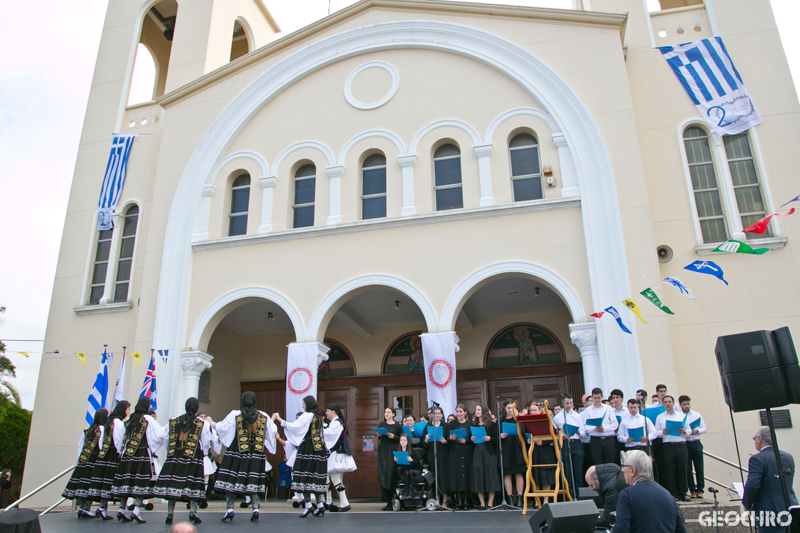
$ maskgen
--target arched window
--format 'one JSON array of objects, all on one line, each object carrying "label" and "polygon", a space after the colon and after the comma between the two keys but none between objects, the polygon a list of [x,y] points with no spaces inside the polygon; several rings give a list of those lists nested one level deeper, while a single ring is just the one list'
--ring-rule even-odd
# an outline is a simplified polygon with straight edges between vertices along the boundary
[{"label": "arched window", "polygon": [[236,20],[234,24],[230,58],[230,62],[250,52],[250,47],[249,36],[245,27],[240,20]]},{"label": "arched window", "polygon": [[314,164],[302,165],[296,172],[294,182],[293,223],[293,228],[310,227],[314,225],[315,180],[316,169]]},{"label": "arched window", "polygon": [[461,208],[463,207],[462,185],[460,151],[455,144],[445,144],[437,149],[434,154],[434,169],[435,181],[434,185],[437,211]]},{"label": "arched window", "polygon": [[98,305],[104,293],[105,283],[109,262],[113,229],[99,231],[96,250],[94,259],[89,294],[89,305]]},{"label": "arched window", "polygon": [[127,105],[133,105],[153,100],[156,91],[157,69],[155,60],[149,49],[144,44],[139,43],[137,47]]},{"label": "arched window", "polygon": [[139,214],[139,210],[138,206],[134,205],[128,209],[123,218],[122,225],[122,232],[120,240],[120,249],[118,259],[117,272],[114,291],[114,303],[126,302],[128,299],[131,276],[137,231]]},{"label": "arched window", "polygon": [[365,159],[362,165],[362,219],[368,219],[386,217],[386,157],[382,154],[373,154]]},{"label": "arched window", "polygon": [[247,232],[247,224],[249,204],[250,182],[250,178],[249,174],[243,174],[235,179],[232,183],[228,236],[245,235]]},{"label": "arched window", "polygon": [[563,347],[555,334],[539,325],[531,323],[517,323],[505,327],[492,338],[486,349],[484,367],[489,368],[495,368],[521,366],[530,366],[544,364],[559,364],[565,361],[565,357]]},{"label": "arched window", "polygon": [[511,176],[513,188],[513,198],[515,202],[540,199],[543,197],[542,186],[542,177],[541,173],[538,142],[534,136],[528,133],[521,133],[512,138],[509,144],[509,150],[511,169]]},{"label": "arched window", "polygon": [[726,242],[728,236],[719,186],[715,170],[712,151],[706,131],[698,127],[690,127],[685,130],[683,135],[686,154],[693,190],[698,218],[704,243]]},{"label": "arched window", "polygon": [[[735,135],[725,135],[723,139],[733,187],[743,228],[746,228],[767,215],[761,192],[753,155],[747,133],[742,133]],[[744,234],[749,238],[762,238],[771,236],[769,226],[763,235],[748,233]]]}]

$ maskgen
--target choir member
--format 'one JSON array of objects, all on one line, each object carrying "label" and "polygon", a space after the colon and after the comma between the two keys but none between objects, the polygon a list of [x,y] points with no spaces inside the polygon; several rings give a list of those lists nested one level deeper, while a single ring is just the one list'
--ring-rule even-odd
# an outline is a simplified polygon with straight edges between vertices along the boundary
[{"label": "choir member", "polygon": [[498,471],[497,450],[497,434],[493,425],[491,412],[484,405],[477,405],[474,414],[472,427],[483,427],[488,435],[482,438],[482,442],[478,442],[478,438],[471,433],[470,440],[474,445],[472,465],[471,488],[472,492],[478,494],[480,505],[480,510],[486,510],[487,504],[484,494],[488,494],[488,507],[493,507],[495,493],[501,490],[501,484]]},{"label": "choir member", "polygon": [[312,395],[305,397],[302,402],[305,413],[292,423],[282,420],[279,414],[275,413],[273,417],[284,427],[287,443],[296,448],[294,456],[292,480],[291,489],[299,493],[303,493],[305,505],[304,510],[300,517],[305,518],[312,513],[312,504],[311,499],[312,494],[316,496],[317,508],[313,512],[315,516],[323,517],[325,510],[324,506],[328,471],[328,461],[329,453],[325,442],[323,417],[319,411],[317,401]]},{"label": "choir member", "polygon": [[247,391],[242,395],[242,409],[230,412],[225,419],[212,425],[222,445],[227,448],[216,474],[215,490],[226,494],[226,511],[221,522],[232,522],[234,515],[234,504],[237,496],[250,496],[253,510],[250,521],[258,521],[260,509],[260,496],[266,492],[267,451],[273,455],[276,451],[277,428],[269,415],[257,409],[255,392]]},{"label": "choir member", "polygon": [[[155,466],[153,462],[153,455],[164,443],[160,435],[161,428],[153,418],[148,414],[150,407],[150,399],[146,397],[140,397],[132,414],[126,424],[125,439],[111,491],[112,497],[120,499],[121,507],[117,517],[121,521],[135,520],[139,523],[145,523],[140,514],[143,500],[153,496],[153,478],[155,471]],[[134,498],[134,508],[130,517],[125,517],[123,510],[128,497]]]},{"label": "choir member", "polygon": [[[472,464],[473,446],[470,439],[471,435],[470,428],[471,423],[468,419],[468,415],[464,403],[459,403],[456,407],[456,419],[447,425],[449,444],[447,471],[447,482],[449,490],[455,494],[457,499],[457,510],[468,510],[468,502],[467,495],[470,490],[470,479]],[[464,429],[467,437],[458,439],[452,432],[459,429]]]},{"label": "choir member", "polygon": [[[583,465],[585,456],[583,439],[587,433],[581,416],[574,408],[574,401],[571,393],[565,393],[561,395],[563,408],[560,412],[556,414],[553,420],[555,426],[563,431],[565,437],[560,451],[565,470],[565,474],[573,500],[577,499],[578,488],[582,485],[583,475]],[[577,429],[568,430],[567,425]]]},{"label": "choir member", "polygon": [[82,432],[78,446],[78,461],[62,494],[63,498],[72,499],[79,508],[77,514],[78,518],[93,518],[89,511],[91,507],[93,499],[88,493],[92,486],[92,474],[95,467],[99,452],[103,446],[105,425],[108,418],[108,411],[103,408],[96,410],[92,424]]},{"label": "choir member", "polygon": [[[655,425],[656,433],[661,434],[664,469],[660,473],[662,485],[677,501],[689,501],[688,492],[688,458],[685,440],[689,427],[686,416],[678,410],[674,410],[674,399],[669,394],[660,399],[666,411],[658,415]],[[681,422],[681,427],[676,430],[669,430],[666,426],[666,421]]]},{"label": "choir member", "polygon": [[125,425],[123,421],[129,415],[130,403],[126,401],[120,401],[115,406],[104,427],[103,440],[92,474],[92,485],[87,494],[95,501],[101,501],[100,506],[94,515],[105,520],[113,520],[107,513],[108,502],[116,499],[111,495],[111,490],[119,462],[119,454],[122,449],[125,430]]},{"label": "choir member", "polygon": [[153,492],[154,496],[160,497],[168,500],[168,511],[165,524],[172,524],[176,501],[188,501],[190,508],[189,521],[196,523],[202,522],[197,514],[198,502],[205,498],[204,459],[207,455],[213,440],[218,440],[216,433],[211,428],[211,424],[198,418],[199,401],[193,397],[185,401],[185,413],[178,417],[172,418],[161,430],[160,439],[168,441],[166,456]]},{"label": "choir member", "polygon": [[553,414],[553,417],[557,415],[562,411],[562,409],[561,405],[555,405],[552,410]]},{"label": "choir member", "polygon": [[[623,402],[624,396],[623,392],[619,389],[615,389],[611,391],[609,398],[613,413],[618,424],[619,425],[623,419],[627,417],[629,413]],[[620,458],[620,452],[624,450],[625,446],[618,439],[615,443],[615,458],[614,463],[621,466],[622,462]]]},{"label": "choir member", "polygon": [[[536,441],[533,451],[532,460],[532,464],[541,465],[556,465],[556,458],[554,444],[552,441]],[[534,481],[538,490],[549,490],[555,484],[556,478],[556,474],[555,467],[542,467],[533,469],[533,475]],[[535,403],[533,410],[530,414],[544,414],[544,409]],[[543,497],[543,504],[549,503],[549,497]]]},{"label": "choir member", "polygon": [[527,469],[523,454],[522,445],[518,435],[509,435],[502,431],[502,423],[517,425],[517,433],[522,431],[516,421],[514,415],[514,401],[508,398],[504,403],[504,412],[500,418],[502,455],[504,478],[506,501],[509,505],[514,505],[512,479],[515,479],[517,496],[516,507],[522,507],[524,490],[524,476]]},{"label": "choir member", "polygon": [[394,420],[394,413],[392,409],[387,407],[384,412],[384,421],[380,422],[379,427],[387,431],[387,435],[380,435],[378,449],[377,457],[379,481],[382,492],[382,497],[386,504],[381,510],[386,511],[392,510],[392,504],[393,494],[397,481],[397,472],[392,452],[396,449],[398,438],[402,432],[401,425]]},{"label": "choir member", "polygon": [[[403,433],[398,438],[398,443],[397,452],[407,452],[411,463],[410,465],[397,464],[397,474],[398,479],[403,481],[404,487],[402,495],[403,498],[417,498],[416,484],[421,478],[422,466],[417,458],[415,458],[411,445],[411,439],[407,434]],[[393,460],[397,463],[398,459],[393,454]]]},{"label": "choir member", "polygon": [[[346,424],[338,404],[332,403],[327,407],[326,416],[328,423],[324,429],[324,436],[326,445],[330,453],[328,460],[328,474],[331,483],[327,484],[326,503],[331,512],[346,512],[350,510],[350,505],[347,498],[343,477],[344,473],[353,472],[357,468],[350,449]],[[332,505],[332,493],[330,484],[335,488],[339,497],[339,506]]]},{"label": "choir member", "polygon": [[[618,423],[611,407],[602,403],[603,395],[601,388],[593,388],[592,393],[592,404],[581,413],[585,427],[590,438],[589,447],[592,463],[596,465],[615,462],[616,438],[616,431]],[[592,425],[588,422],[600,420],[600,425]]]},{"label": "choir member", "polygon": [[[438,474],[435,481],[436,487],[435,493],[441,497],[441,504],[447,505],[447,495],[448,487],[447,480],[448,448],[447,444],[449,436],[449,433],[443,419],[444,417],[442,409],[438,406],[433,409],[433,420],[428,424],[424,438],[424,445],[427,451],[428,467],[432,473],[435,469],[435,465],[438,464]],[[442,437],[434,444],[433,435],[429,434],[427,428],[436,428],[442,428]],[[436,429],[432,430],[436,433]]]},{"label": "choir member", "polygon": [[[639,405],[637,400],[631,399],[627,402],[628,415],[621,420],[617,435],[618,441],[625,447],[626,451],[637,450],[648,452],[647,443],[649,438],[651,442],[657,436],[655,428],[650,420],[639,414]],[[634,439],[630,437],[629,432],[632,429],[638,429],[644,428],[644,435],[638,439]]]},{"label": "choir member", "polygon": [[[699,412],[691,410],[691,398],[685,395],[679,396],[679,403],[682,411],[686,417],[686,423],[690,425],[687,429],[686,442],[688,457],[687,463],[688,465],[687,475],[691,498],[703,499],[703,494],[705,482],[704,473],[704,464],[703,447],[700,441],[700,435],[706,433],[706,427],[703,419]],[[696,474],[696,482],[692,472],[692,465]],[[697,427],[692,427],[693,423]]]}]

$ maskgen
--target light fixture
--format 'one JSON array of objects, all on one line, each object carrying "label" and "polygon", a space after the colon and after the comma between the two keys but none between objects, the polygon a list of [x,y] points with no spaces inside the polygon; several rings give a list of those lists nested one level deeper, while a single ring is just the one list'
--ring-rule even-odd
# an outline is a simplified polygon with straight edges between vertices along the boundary
[{"label": "light fixture", "polygon": [[275,318],[272,312],[268,312],[267,315],[267,319],[270,320],[275,320]]},{"label": "light fixture", "polygon": [[535,287],[534,295],[534,299],[535,298],[539,297],[540,293],[540,289],[539,287]]},{"label": "light fixture", "polygon": [[398,311],[400,310],[400,301],[396,299],[394,309]]}]

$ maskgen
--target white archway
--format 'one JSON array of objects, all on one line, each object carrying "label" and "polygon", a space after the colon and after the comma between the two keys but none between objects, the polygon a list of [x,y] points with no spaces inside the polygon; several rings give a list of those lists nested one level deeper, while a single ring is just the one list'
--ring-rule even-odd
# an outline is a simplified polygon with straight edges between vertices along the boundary
[{"label": "white archway", "polygon": [[539,109],[533,108],[516,108],[505,112],[495,118],[487,129],[484,139],[484,144],[492,144],[492,140],[497,129],[502,123],[516,116],[533,116],[541,119],[549,126],[553,134],[560,133],[560,128],[551,115]]},{"label": "white archway", "polygon": [[340,285],[327,294],[318,305],[310,320],[305,341],[307,342],[322,341],[328,322],[338,308],[333,308],[343,297],[359,289],[369,287],[387,287],[403,293],[414,301],[423,314],[429,333],[437,330],[437,319],[435,311],[428,298],[415,286],[399,277],[388,275],[364,275],[350,280]]},{"label": "white archway", "polygon": [[269,175],[269,168],[265,159],[260,155],[251,151],[239,151],[227,156],[217,164],[209,175],[206,184],[213,184],[215,181],[220,171],[229,163],[238,159],[250,159],[259,165],[261,172],[261,176],[257,177],[260,179]]},{"label": "white archway", "polygon": [[336,163],[332,152],[328,147],[321,143],[316,141],[304,141],[293,144],[282,151],[274,161],[272,176],[277,177],[280,165],[286,157],[295,151],[305,148],[309,148],[317,150],[322,153],[326,160],[328,166],[332,166]]},{"label": "white archway", "polygon": [[416,154],[418,146],[422,139],[429,133],[439,128],[454,127],[464,131],[471,137],[474,146],[481,143],[479,133],[470,125],[462,121],[453,119],[444,119],[442,120],[435,121],[423,127],[413,138],[409,146],[409,152],[412,154]]},{"label": "white archway", "polygon": [[340,153],[337,164],[344,166],[347,155],[354,145],[363,140],[376,137],[383,138],[392,142],[398,151],[398,156],[407,155],[405,146],[401,139],[394,133],[384,130],[369,130],[356,135],[346,143]]}]

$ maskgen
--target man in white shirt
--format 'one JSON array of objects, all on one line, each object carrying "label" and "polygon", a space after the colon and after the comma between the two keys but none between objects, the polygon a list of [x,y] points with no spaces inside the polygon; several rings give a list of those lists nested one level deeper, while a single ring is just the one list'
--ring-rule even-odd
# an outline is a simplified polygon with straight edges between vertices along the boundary
[{"label": "man in white shirt", "polygon": [[[689,490],[692,498],[699,499],[703,499],[704,483],[704,468],[703,447],[699,437],[707,431],[702,415],[697,412],[691,410],[691,398],[686,395],[679,396],[679,403],[682,411],[686,417],[687,431],[686,438],[687,454],[688,458],[687,463],[688,467],[687,472]],[[693,465],[696,476],[696,482],[692,472]]]},{"label": "man in white shirt", "polygon": [[589,447],[592,464],[597,465],[605,463],[615,463],[616,437],[615,433],[618,426],[616,418],[611,407],[602,403],[603,395],[601,388],[593,388],[592,393],[592,404],[581,413],[583,423],[587,430],[587,434],[590,438]]},{"label": "man in white shirt", "polygon": [[[609,396],[609,402],[617,422],[619,426],[623,419],[628,417],[629,414],[623,403],[624,395],[620,389],[613,389]],[[615,443],[615,458],[614,463],[621,466],[622,462],[620,458],[620,452],[624,450],[624,446],[617,440]]]},{"label": "man in white shirt", "polygon": [[[656,436],[655,428],[650,420],[639,414],[639,405],[637,400],[631,399],[627,401],[627,407],[628,415],[621,420],[617,434],[617,439],[626,449],[626,451],[637,450],[648,452],[648,438],[651,442]],[[631,438],[629,430],[645,428],[643,436],[637,439]]]},{"label": "man in white shirt", "polygon": [[[572,499],[576,500],[577,488],[582,486],[584,457],[584,446],[581,438],[586,436],[586,431],[582,417],[574,408],[574,401],[571,393],[565,393],[561,395],[563,409],[553,418],[554,425],[559,429],[563,429],[565,436],[560,452],[564,465],[566,478],[569,484],[569,488]],[[566,425],[577,427],[578,431],[572,434],[567,430]],[[571,427],[569,431],[575,431]]]},{"label": "man in white shirt", "polygon": [[[677,501],[689,501],[687,480],[688,464],[688,458],[685,437],[688,426],[685,415],[681,412],[674,410],[674,400],[672,396],[666,394],[661,401],[666,410],[656,418],[656,432],[661,435],[664,469],[661,475],[661,484]],[[666,426],[668,421],[678,423],[680,427],[676,429],[670,429]]]}]

